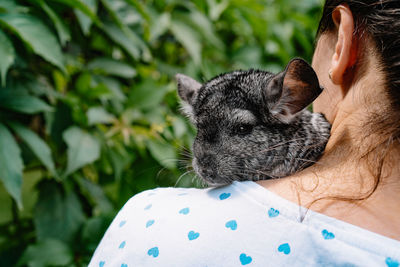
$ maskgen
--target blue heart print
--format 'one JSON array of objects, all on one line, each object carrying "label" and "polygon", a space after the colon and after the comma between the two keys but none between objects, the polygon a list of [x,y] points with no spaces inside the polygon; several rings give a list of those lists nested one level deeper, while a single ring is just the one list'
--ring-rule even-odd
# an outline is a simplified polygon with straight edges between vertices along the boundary
[{"label": "blue heart print", "polygon": [[103,267],[105,265],[105,261],[100,261],[99,263],[99,267]]},{"label": "blue heart print", "polygon": [[321,233],[322,233],[323,238],[327,240],[334,239],[335,237],[335,235],[331,232],[327,231],[329,230],[324,229]]},{"label": "blue heart print", "polygon": [[241,253],[239,258],[242,265],[246,265],[252,262],[252,259],[249,255],[248,257],[245,253]]},{"label": "blue heart print", "polygon": [[231,193],[223,193],[219,195],[219,199],[222,200],[224,200],[230,197],[231,195]]},{"label": "blue heart print", "polygon": [[155,221],[153,220],[148,220],[146,224],[146,228],[147,228],[154,224]]},{"label": "blue heart print", "polygon": [[120,267],[128,267],[128,265],[124,263],[120,265],[122,266]]},{"label": "blue heart print", "polygon": [[179,213],[185,215],[187,215],[189,212],[190,211],[189,208],[184,208],[180,210]]},{"label": "blue heart print", "polygon": [[150,249],[149,249],[147,253],[149,256],[153,256],[154,258],[158,257],[159,253],[159,251],[158,247],[154,247]]},{"label": "blue heart print", "polygon": [[149,210],[152,206],[152,204],[147,205],[144,209],[146,210]]},{"label": "blue heart print", "polygon": [[119,223],[119,227],[121,227],[125,225],[126,221],[124,220]]},{"label": "blue heart print", "polygon": [[124,248],[126,244],[126,241],[123,241],[119,246],[120,249]]},{"label": "blue heart print", "polygon": [[227,222],[226,221],[225,227],[230,228],[232,230],[236,230],[237,228],[237,224],[236,220],[231,220]]},{"label": "blue heart print", "polygon": [[389,257],[387,258],[386,258],[385,262],[388,267],[399,267],[400,265],[400,263],[396,260]]},{"label": "blue heart print", "polygon": [[283,243],[285,244],[281,244],[278,248],[278,251],[281,252],[282,252],[287,255],[291,252],[291,249],[289,244],[287,243]]},{"label": "blue heart print", "polygon": [[189,241],[194,240],[198,238],[200,234],[194,231],[190,231],[188,234],[188,239],[191,240]]},{"label": "blue heart print", "polygon": [[279,210],[273,209],[275,208],[270,208],[268,211],[268,216],[271,218],[276,217],[280,214]]}]

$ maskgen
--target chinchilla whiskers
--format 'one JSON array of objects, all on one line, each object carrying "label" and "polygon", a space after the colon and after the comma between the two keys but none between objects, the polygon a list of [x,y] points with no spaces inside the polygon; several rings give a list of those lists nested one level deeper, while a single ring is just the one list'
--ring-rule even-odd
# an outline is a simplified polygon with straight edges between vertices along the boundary
[{"label": "chinchilla whiskers", "polygon": [[[276,144],[270,147],[265,150],[260,151],[260,153],[262,153],[270,151],[274,149],[285,145],[290,143],[298,141],[306,140],[309,138],[305,137],[303,138],[299,138],[293,139],[283,142]],[[302,144],[293,144],[300,147],[304,147],[304,145]]]},{"label": "chinchilla whiskers", "polygon": [[[239,181],[244,179],[247,180],[257,180],[261,179],[257,176],[260,175],[254,172],[247,171],[241,172],[237,172],[237,171],[232,174],[233,179],[234,178],[238,178],[233,180],[239,180]],[[257,177],[257,179],[254,179],[254,177]]]},{"label": "chinchilla whiskers", "polygon": [[[187,164],[187,161],[180,159],[166,159],[162,160],[162,163],[172,162],[176,162],[181,164],[183,165]],[[161,174],[162,174],[163,171],[167,171],[169,169],[166,167],[164,167],[160,169],[157,173],[156,178],[159,179]],[[179,169],[181,168],[179,167],[178,167]]]},{"label": "chinchilla whiskers", "polygon": [[[306,163],[312,163],[317,165],[326,166],[328,165],[325,164],[315,160],[306,159],[304,158],[292,157],[289,159],[294,159],[305,162]],[[281,156],[277,156],[274,158],[279,159],[288,159],[287,157]]]},{"label": "chinchilla whiskers", "polygon": [[257,180],[258,180],[265,179],[259,175],[261,175],[266,176],[271,179],[277,179],[282,178],[277,176],[276,176],[266,172],[259,170],[249,170],[249,173],[252,173],[260,176],[256,176]]},{"label": "chinchilla whiskers", "polygon": [[196,175],[194,178],[198,178],[195,180],[197,181],[197,185],[200,187],[208,187],[209,185],[205,180],[201,179],[202,178]]},{"label": "chinchilla whiskers", "polygon": [[193,170],[193,167],[191,163],[192,162],[182,161],[180,165],[178,167],[179,170],[184,171]]},{"label": "chinchilla whiskers", "polygon": [[191,155],[192,154],[190,149],[182,145],[178,145],[178,147],[180,151],[189,154],[187,155]]},{"label": "chinchilla whiskers", "polygon": [[207,186],[207,183],[200,177],[198,175],[194,170],[193,172],[194,174],[192,178],[191,183],[193,184],[197,187],[203,187]]},{"label": "chinchilla whiskers", "polygon": [[251,180],[256,181],[265,179],[265,177],[266,177],[274,179],[279,178],[281,177],[274,176],[268,173],[264,172],[260,170],[255,170],[247,167],[246,170],[241,171],[237,171],[233,173],[232,172],[232,177],[238,177],[240,181],[241,180],[244,178],[247,180]]},{"label": "chinchilla whiskers", "polygon": [[193,156],[191,152],[186,150],[182,150],[178,153],[183,157],[188,158],[192,158]]},{"label": "chinchilla whiskers", "polygon": [[[186,162],[186,161],[179,159],[164,159],[159,163],[163,164],[172,162],[185,164]],[[168,168],[165,167],[163,168],[159,171],[159,173]]]},{"label": "chinchilla whiskers", "polygon": [[179,158],[181,159],[176,159],[176,162],[180,163],[184,165],[191,164],[191,158]]},{"label": "chinchilla whiskers", "polygon": [[165,167],[162,168],[157,172],[156,179],[159,179],[162,172],[168,169]]},{"label": "chinchilla whiskers", "polygon": [[193,158],[192,152],[186,148],[184,147],[182,147],[179,153],[182,158],[182,162],[183,162],[187,165],[191,165],[191,162]]},{"label": "chinchilla whiskers", "polygon": [[227,180],[224,184],[224,182],[217,183],[213,183],[207,182],[207,184],[206,182],[207,186],[215,187],[219,187],[224,186],[231,183],[230,179],[228,182]]},{"label": "chinchilla whiskers", "polygon": [[194,171],[193,170],[189,170],[185,172],[181,175],[180,176],[177,180],[174,186],[175,187],[177,187],[178,184],[184,176],[190,173],[194,173]]},{"label": "chinchilla whiskers", "polygon": [[184,159],[164,159],[163,158],[162,163],[177,162],[179,163],[186,162]]},{"label": "chinchilla whiskers", "polygon": [[306,148],[311,148],[324,146],[326,142],[326,140],[320,140],[322,141],[306,145],[304,144],[299,144],[299,147]]}]

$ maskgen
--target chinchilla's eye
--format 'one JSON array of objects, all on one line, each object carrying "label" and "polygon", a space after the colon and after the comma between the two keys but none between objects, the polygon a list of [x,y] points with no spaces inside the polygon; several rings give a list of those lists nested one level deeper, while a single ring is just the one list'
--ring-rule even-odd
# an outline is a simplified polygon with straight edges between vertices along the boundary
[{"label": "chinchilla's eye", "polygon": [[244,136],[242,135],[245,135],[250,134],[252,131],[254,126],[250,124],[240,124],[242,125],[238,125],[238,128],[237,126],[235,133],[236,131],[236,134]]}]

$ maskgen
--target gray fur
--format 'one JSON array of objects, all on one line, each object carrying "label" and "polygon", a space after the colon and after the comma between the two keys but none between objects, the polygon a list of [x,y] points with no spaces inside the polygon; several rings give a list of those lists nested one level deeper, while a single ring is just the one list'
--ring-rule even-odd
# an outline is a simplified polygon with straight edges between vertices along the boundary
[{"label": "gray fur", "polygon": [[301,59],[295,59],[289,63],[285,71],[275,75],[269,72],[259,70],[237,71],[220,75],[214,78],[200,86],[198,82],[182,74],[177,75],[178,87],[178,93],[183,101],[185,111],[197,128],[198,132],[193,145],[194,158],[192,164],[195,171],[200,177],[210,185],[221,185],[228,184],[233,181],[258,180],[284,177],[294,173],[314,163],[322,154],[329,137],[330,125],[322,114],[312,113],[304,108],[316,98],[321,91],[316,75],[310,66]]}]

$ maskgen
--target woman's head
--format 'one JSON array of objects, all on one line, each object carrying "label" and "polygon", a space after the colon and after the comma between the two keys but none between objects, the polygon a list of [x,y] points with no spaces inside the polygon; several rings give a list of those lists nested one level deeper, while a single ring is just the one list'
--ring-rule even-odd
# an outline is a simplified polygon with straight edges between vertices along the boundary
[{"label": "woman's head", "polygon": [[[361,174],[361,169],[368,170],[372,175],[374,182],[367,194],[363,195],[354,199],[365,199],[375,191],[381,178],[390,175],[387,162],[391,161],[387,155],[395,155],[391,152],[397,149],[396,155],[399,155],[400,119],[400,0],[326,0],[317,35],[317,44],[313,59],[313,66],[321,83],[326,88],[314,103],[314,110],[325,114],[327,118],[332,124],[332,136],[327,146],[326,155],[335,155],[337,165],[357,162],[359,174],[360,178],[367,179],[365,173]],[[353,172],[349,176],[358,175]],[[396,161],[397,168],[400,166]]]},{"label": "woman's head", "polygon": [[386,86],[389,90],[391,98],[397,100],[398,109],[400,106],[400,17],[400,1],[396,0],[327,0],[325,4],[322,17],[319,25],[318,32],[319,36],[325,33],[335,31],[335,25],[331,15],[339,4],[347,4],[352,13],[354,20],[354,35],[362,40],[365,35],[372,41],[381,62],[381,67],[386,77]]},{"label": "woman's head", "polygon": [[[321,107],[323,112],[328,112],[328,119],[332,120],[337,112],[323,106],[330,101],[336,105],[336,98],[342,98],[346,91],[357,83],[361,78],[364,82],[362,90],[371,92],[379,87],[383,88],[383,94],[387,94],[386,103],[379,103],[383,107],[380,112],[387,112],[398,117],[391,120],[400,124],[400,88],[400,1],[396,0],[326,0],[319,26],[317,36],[318,42],[314,56],[313,65],[317,70],[322,83],[329,90],[336,85],[336,91],[327,92],[318,99],[315,104],[317,111]],[[389,119],[388,114],[385,114],[385,119]]]}]

